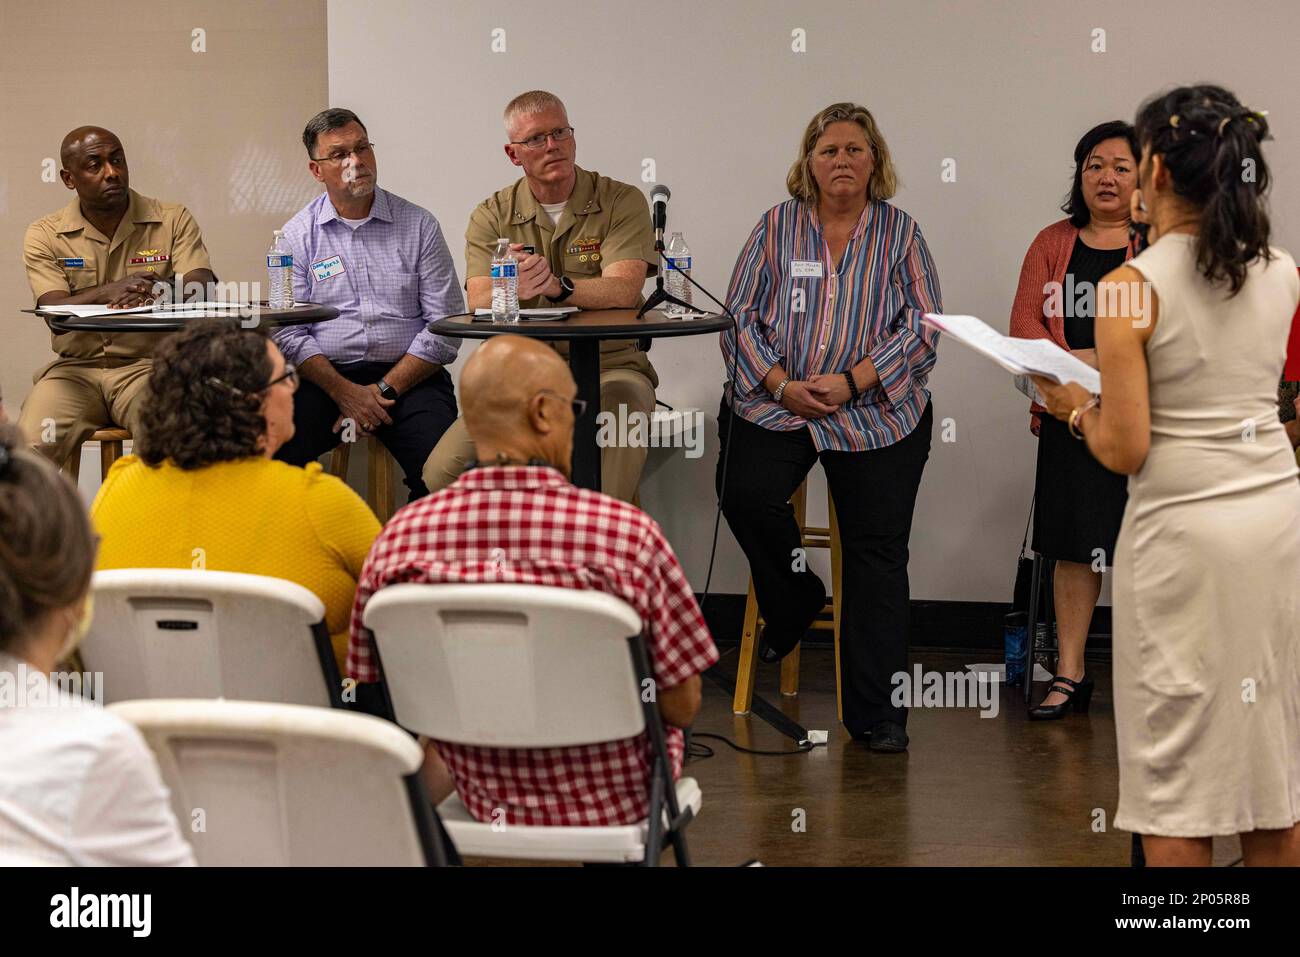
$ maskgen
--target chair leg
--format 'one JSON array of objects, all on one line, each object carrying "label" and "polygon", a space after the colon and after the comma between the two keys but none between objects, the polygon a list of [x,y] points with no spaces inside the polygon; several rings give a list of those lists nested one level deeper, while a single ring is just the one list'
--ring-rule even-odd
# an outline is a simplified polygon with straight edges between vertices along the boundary
[{"label": "chair leg", "polygon": [[394,510],[392,460],[385,447],[372,437],[369,441],[368,450],[368,483],[367,490],[371,506],[382,525],[390,519]]},{"label": "chair leg", "polygon": [[1035,552],[1032,566],[1026,640],[1024,684],[1024,697],[1026,704],[1030,703],[1032,696],[1032,689],[1035,658],[1035,646],[1037,639],[1039,608],[1041,596],[1040,581],[1044,561],[1041,555]]},{"label": "chair leg", "polygon": [[843,717],[841,660],[842,582],[842,555],[837,518],[833,502],[828,494],[828,518],[831,559],[831,573],[833,629],[836,689],[837,717],[842,723]]},{"label": "chair leg", "polygon": [[332,451],[328,470],[330,474],[340,479],[346,483],[349,464],[351,442],[341,442]]},{"label": "chair leg", "polygon": [[752,579],[749,584],[737,671],[736,686],[733,702],[733,713],[747,714],[751,709],[758,659],[757,637],[758,623],[758,609]]},{"label": "chair leg", "polygon": [[652,774],[648,812],[646,836],[642,866],[658,867],[662,853],[664,800],[664,770],[660,761],[656,759]]},{"label": "chair leg", "polygon": [[799,677],[801,644],[795,647],[782,661],[780,684],[781,694],[785,696],[797,696],[799,688]]},{"label": "chair leg", "polygon": [[101,461],[101,480],[107,478],[109,471],[117,460],[122,457],[123,447],[123,441],[113,440],[111,441],[101,441],[100,453]]}]

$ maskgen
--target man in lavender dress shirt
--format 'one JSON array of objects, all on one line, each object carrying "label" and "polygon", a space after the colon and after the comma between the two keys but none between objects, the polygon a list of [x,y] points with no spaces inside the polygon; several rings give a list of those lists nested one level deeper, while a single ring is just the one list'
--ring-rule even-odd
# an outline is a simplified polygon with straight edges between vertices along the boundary
[{"label": "man in lavender dress shirt", "polygon": [[375,149],[363,124],[351,110],[327,109],[309,121],[303,135],[311,173],[327,189],[287,223],[283,231],[294,258],[294,292],[296,299],[336,307],[340,316],[329,322],[276,329],[271,334],[288,361],[296,366],[303,384],[295,398],[295,433],[275,457],[302,466],[354,436],[372,434],[384,444],[402,468],[412,501],[428,492],[420,474],[430,452],[458,415],[451,378],[445,367],[455,358],[460,341],[429,334],[428,322],[466,311],[454,264],[437,220],[426,210],[376,186]]}]

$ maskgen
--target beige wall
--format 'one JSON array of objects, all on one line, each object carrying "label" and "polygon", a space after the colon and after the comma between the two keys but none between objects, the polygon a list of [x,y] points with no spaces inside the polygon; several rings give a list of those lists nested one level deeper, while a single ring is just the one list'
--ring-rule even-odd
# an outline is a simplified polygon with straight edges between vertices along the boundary
[{"label": "beige wall", "polygon": [[[3,105],[4,160],[0,167],[0,300],[7,312],[0,340],[0,384],[11,419],[29,390],[32,373],[51,359],[48,331],[38,318],[17,311],[32,305],[21,259],[22,235],[30,222],[65,205],[74,194],[59,182],[42,181],[42,161],[56,157],[65,132],[81,124],[104,125],[119,135],[126,149],[132,187],[143,194],[187,205],[199,222],[217,274],[224,280],[265,280],[262,260],[272,232],[318,192],[307,171],[300,135],[306,120],[327,103],[326,16],[324,0],[224,0],[220,2],[63,2],[47,4],[0,0],[0,101]],[[193,30],[205,31],[206,52],[194,52]]]},{"label": "beige wall", "polygon": [[[1276,140],[1265,148],[1276,177],[1273,198],[1277,243],[1300,253],[1300,152],[1297,147],[1299,5],[1295,0],[1223,3],[1213,0],[821,0],[815,4],[793,0],[554,0],[536,8],[513,4],[329,0],[330,101],[359,111],[379,145],[379,180],[437,215],[459,260],[464,227],[473,205],[519,175],[502,154],[500,111],[511,95],[538,86],[550,88],[568,103],[581,165],[639,185],[647,157],[673,193],[670,228],[684,231],[693,251],[696,278],[722,296],[738,251],[762,211],[786,198],[783,181],[802,129],[814,112],[836,100],[855,99],[872,109],[891,147],[903,185],[895,202],[919,221],[937,263],[946,310],[981,316],[1004,331],[1024,251],[1038,230],[1056,219],[1073,170],[1071,151],[1080,134],[1100,121],[1132,117],[1141,99],[1165,87],[1206,79],[1231,87],[1256,109],[1268,109]],[[941,344],[934,374],[935,440],[918,501],[912,540],[912,595],[919,599],[1008,601],[1032,489],[1035,449],[1024,400],[999,369],[959,345]],[[725,369],[711,338],[658,341],[650,355],[661,377],[660,397],[675,406],[697,406],[709,413],[709,446],[703,459],[653,449],[640,501],[662,525],[697,588],[703,586],[713,523],[717,407]],[[747,568],[724,523],[713,587],[732,593],[745,591]],[[806,53],[791,51],[794,30],[806,31]],[[956,181],[940,179],[945,157],[956,161]],[[505,52],[493,51],[493,29],[504,28]],[[1096,29],[1105,30],[1105,53],[1091,49]],[[941,442],[942,420],[951,418],[953,442]],[[814,517],[825,515],[819,477]]]}]

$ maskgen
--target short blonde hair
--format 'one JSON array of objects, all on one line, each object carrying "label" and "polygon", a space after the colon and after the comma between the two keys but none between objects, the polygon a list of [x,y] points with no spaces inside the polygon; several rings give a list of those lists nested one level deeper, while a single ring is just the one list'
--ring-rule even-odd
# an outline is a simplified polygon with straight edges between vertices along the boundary
[{"label": "short blonde hair", "polygon": [[792,197],[810,203],[816,203],[819,197],[818,187],[810,169],[810,159],[816,144],[830,125],[839,122],[855,122],[862,128],[874,160],[874,167],[868,183],[868,199],[873,200],[886,200],[894,197],[898,187],[897,178],[888,147],[872,115],[865,107],[848,102],[834,104],[822,110],[813,117],[803,134],[799,156],[791,168],[787,177],[787,189]]},{"label": "short blonde hair", "polygon": [[559,97],[547,91],[539,90],[533,90],[521,94],[513,98],[507,105],[503,113],[503,119],[508,135],[514,117],[519,114],[536,114],[551,108],[558,108],[567,116],[567,109]]}]

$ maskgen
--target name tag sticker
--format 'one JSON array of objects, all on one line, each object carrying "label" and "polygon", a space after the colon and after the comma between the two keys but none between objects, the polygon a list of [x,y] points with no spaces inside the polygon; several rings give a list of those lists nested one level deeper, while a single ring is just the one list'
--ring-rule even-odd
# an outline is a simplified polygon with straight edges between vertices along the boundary
[{"label": "name tag sticker", "polygon": [[345,272],[340,256],[336,255],[332,257],[310,264],[316,282],[321,282]]},{"label": "name tag sticker", "polygon": [[810,261],[792,260],[790,264],[792,278],[823,278],[823,263],[819,261]]},{"label": "name tag sticker", "polygon": [[81,269],[86,268],[86,260],[83,258],[59,258],[58,262],[60,266],[70,269]]}]

